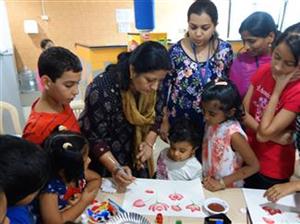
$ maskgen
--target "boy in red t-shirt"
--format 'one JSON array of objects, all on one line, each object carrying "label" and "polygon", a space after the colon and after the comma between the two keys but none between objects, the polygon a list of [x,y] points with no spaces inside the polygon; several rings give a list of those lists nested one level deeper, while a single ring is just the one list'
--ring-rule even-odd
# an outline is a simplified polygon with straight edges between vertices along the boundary
[{"label": "boy in red t-shirt", "polygon": [[39,98],[33,103],[30,115],[23,132],[23,138],[40,145],[48,135],[59,125],[63,125],[69,130],[79,132],[80,129],[75,116],[69,104],[75,97],[78,93],[78,87],[81,76],[82,66],[78,57],[67,49],[60,47],[51,47],[43,52],[40,56],[38,62],[38,68],[41,80],[45,88],[42,93],[41,97]]}]

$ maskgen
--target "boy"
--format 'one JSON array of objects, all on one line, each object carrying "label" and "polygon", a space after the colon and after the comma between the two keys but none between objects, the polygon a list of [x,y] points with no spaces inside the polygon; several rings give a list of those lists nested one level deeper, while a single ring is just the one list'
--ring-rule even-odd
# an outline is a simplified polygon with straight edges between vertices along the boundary
[{"label": "boy", "polygon": [[78,57],[67,49],[60,47],[51,47],[44,51],[40,56],[38,62],[38,68],[41,80],[45,88],[42,93],[41,97],[34,102],[32,106],[31,113],[23,131],[23,138],[40,145],[49,134],[59,125],[65,126],[68,130],[78,132],[80,131],[80,129],[75,116],[69,104],[75,97],[78,93],[78,87],[81,76],[82,67]]}]

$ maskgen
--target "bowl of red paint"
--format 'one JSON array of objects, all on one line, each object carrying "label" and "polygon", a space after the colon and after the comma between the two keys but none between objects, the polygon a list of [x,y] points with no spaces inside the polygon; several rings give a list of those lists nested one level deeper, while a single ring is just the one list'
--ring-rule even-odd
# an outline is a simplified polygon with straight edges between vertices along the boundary
[{"label": "bowl of red paint", "polygon": [[219,214],[224,213],[224,214],[228,212],[229,208],[229,206],[227,202],[219,198],[209,198],[204,201],[204,207],[207,212],[211,214]]}]

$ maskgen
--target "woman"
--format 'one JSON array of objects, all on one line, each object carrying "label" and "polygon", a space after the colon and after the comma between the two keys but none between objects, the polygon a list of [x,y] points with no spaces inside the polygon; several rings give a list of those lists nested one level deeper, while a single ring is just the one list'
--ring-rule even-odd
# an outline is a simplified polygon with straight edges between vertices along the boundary
[{"label": "woman", "polygon": [[[188,35],[170,48],[169,52],[172,62],[172,72],[166,76],[163,82],[163,91],[158,100],[158,107],[165,107],[162,109],[158,109],[156,122],[160,127],[160,135],[163,140],[167,141],[169,128],[177,117],[185,117],[193,120],[199,127],[203,133],[204,124],[203,115],[200,107],[201,101],[201,94],[204,85],[215,78],[227,76],[233,57],[233,53],[230,44],[218,38],[216,27],[218,23],[218,14],[216,6],[209,0],[196,0],[190,7],[187,14],[188,22]],[[151,133],[147,137],[152,145],[155,141],[156,137]],[[151,148],[146,145],[145,145],[144,153]],[[198,159],[200,156],[200,149],[196,152]],[[143,160],[148,157],[145,156]],[[163,110],[164,114],[161,113]]]},{"label": "woman", "polygon": [[278,34],[280,33],[277,29],[276,25],[271,15],[265,12],[254,12],[243,21],[239,29],[244,45],[243,48],[247,51],[238,55],[234,61],[230,69],[230,78],[236,85],[242,98],[244,97],[248,89],[250,82],[251,77],[261,65],[269,63],[271,60],[271,51],[272,45]]},{"label": "woman", "polygon": [[251,79],[251,83],[247,93],[244,99],[244,104],[246,111],[245,123],[250,144],[256,155],[260,163],[260,171],[246,180],[244,187],[266,189],[272,187],[273,185],[288,182],[294,171],[295,153],[295,146],[292,140],[292,136],[295,129],[294,125],[296,120],[296,116],[300,111],[300,81],[299,77],[300,71],[299,67],[300,61],[300,22],[289,27],[279,37],[274,46],[271,63],[261,66]]},{"label": "woman", "polygon": [[79,119],[82,132],[88,139],[90,143],[92,162],[92,168],[105,177],[112,175],[115,181],[121,186],[126,186],[131,183],[134,179],[133,175],[139,177],[148,177],[147,169],[142,169],[138,170],[135,165],[137,152],[137,148],[144,139],[144,133],[148,133],[150,127],[154,122],[155,114],[156,92],[160,82],[171,68],[171,64],[167,50],[160,44],[156,42],[150,41],[144,43],[139,46],[131,53],[124,53],[119,55],[117,64],[108,66],[105,72],[97,76],[87,88],[85,103],[85,108]]}]

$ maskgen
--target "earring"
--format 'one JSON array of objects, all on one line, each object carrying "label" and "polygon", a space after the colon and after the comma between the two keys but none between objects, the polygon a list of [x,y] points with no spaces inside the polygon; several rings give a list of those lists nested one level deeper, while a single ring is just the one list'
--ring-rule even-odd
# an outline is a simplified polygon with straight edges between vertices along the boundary
[{"label": "earring", "polygon": [[272,48],[272,44],[270,42],[268,45],[269,48]]}]

